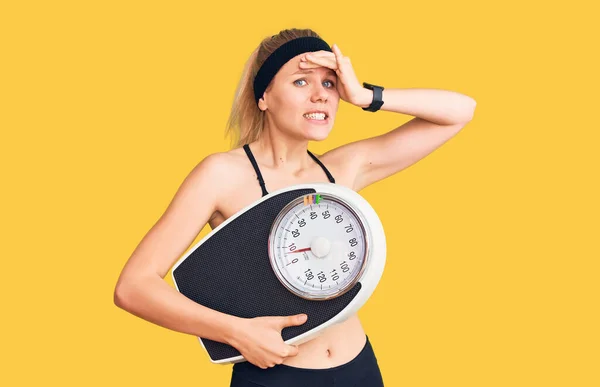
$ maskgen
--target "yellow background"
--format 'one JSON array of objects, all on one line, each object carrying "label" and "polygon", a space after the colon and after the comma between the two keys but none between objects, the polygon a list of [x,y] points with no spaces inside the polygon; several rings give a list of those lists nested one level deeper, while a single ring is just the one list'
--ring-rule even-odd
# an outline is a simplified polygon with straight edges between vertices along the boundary
[{"label": "yellow background", "polygon": [[[558,3],[511,1],[488,3],[475,1],[281,2],[163,2],[5,1],[0,7],[0,106],[2,189],[2,253],[1,384],[8,386],[62,385],[67,386],[227,386],[232,366],[213,365],[195,337],[164,329],[123,311],[113,304],[113,292],[120,270],[143,236],[160,217],[185,176],[206,155],[229,148],[223,133],[235,89],[245,60],[262,38],[289,27],[312,28],[350,57],[359,80],[394,88],[417,87],[447,89],[470,95],[478,102],[474,120],[444,146],[406,170],[360,192],[378,212],[388,235],[388,262],[380,285],[359,314],[375,350],[387,386],[600,386],[599,317],[599,204],[598,43],[597,14],[582,0]],[[413,117],[389,112],[371,114],[342,102],[332,135],[325,141],[308,145],[316,154],[351,141],[381,134]]]}]

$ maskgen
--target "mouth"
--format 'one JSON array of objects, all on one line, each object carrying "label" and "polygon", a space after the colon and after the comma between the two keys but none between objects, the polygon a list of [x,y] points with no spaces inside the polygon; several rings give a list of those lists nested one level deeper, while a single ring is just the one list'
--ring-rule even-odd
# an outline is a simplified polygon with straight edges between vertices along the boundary
[{"label": "mouth", "polygon": [[306,113],[302,116],[312,124],[319,124],[323,125],[328,123],[329,121],[329,117],[327,113],[320,111],[312,112]]}]

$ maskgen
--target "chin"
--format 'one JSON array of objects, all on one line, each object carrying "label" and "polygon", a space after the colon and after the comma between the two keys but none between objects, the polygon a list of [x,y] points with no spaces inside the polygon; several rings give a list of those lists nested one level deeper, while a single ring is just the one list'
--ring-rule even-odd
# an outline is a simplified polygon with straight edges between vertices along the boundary
[{"label": "chin", "polygon": [[304,138],[310,141],[321,141],[326,139],[329,135],[333,127],[329,125],[323,126],[318,126],[316,125],[311,127],[305,128],[302,134]]},{"label": "chin", "polygon": [[306,132],[304,137],[310,141],[321,141],[326,139],[329,135],[331,130],[326,130],[322,129],[324,130],[311,130]]}]

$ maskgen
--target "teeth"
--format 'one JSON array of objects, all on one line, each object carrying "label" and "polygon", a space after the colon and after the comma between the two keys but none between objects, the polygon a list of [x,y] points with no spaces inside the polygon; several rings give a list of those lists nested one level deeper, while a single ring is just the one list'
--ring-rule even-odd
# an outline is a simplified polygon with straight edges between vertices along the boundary
[{"label": "teeth", "polygon": [[304,114],[304,117],[306,117],[310,119],[324,120],[325,118],[325,114],[323,113],[311,113],[309,114]]}]

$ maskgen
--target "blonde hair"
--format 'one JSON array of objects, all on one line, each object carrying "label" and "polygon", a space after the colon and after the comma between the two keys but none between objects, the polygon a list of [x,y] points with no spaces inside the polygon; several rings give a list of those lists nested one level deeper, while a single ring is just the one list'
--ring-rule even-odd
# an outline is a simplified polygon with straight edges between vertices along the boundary
[{"label": "blonde hair", "polygon": [[241,78],[237,87],[228,121],[226,127],[225,136],[231,136],[231,145],[232,149],[255,141],[259,139],[262,133],[264,126],[264,118],[265,112],[260,110],[255,102],[253,83],[258,71],[267,58],[278,48],[285,43],[293,39],[301,37],[320,37],[317,33],[310,29],[294,29],[281,30],[278,34],[265,38],[251,54],[245,65]]}]

